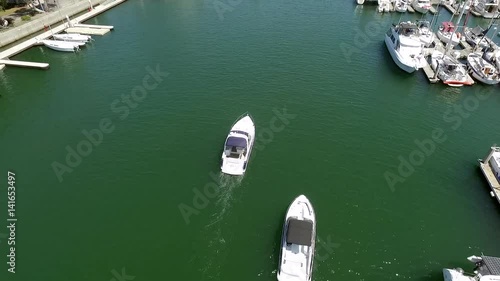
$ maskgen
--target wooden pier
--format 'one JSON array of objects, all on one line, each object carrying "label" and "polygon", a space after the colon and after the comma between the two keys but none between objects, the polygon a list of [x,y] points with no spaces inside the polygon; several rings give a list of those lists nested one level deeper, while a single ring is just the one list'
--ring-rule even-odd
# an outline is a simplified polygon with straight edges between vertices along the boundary
[{"label": "wooden pier", "polygon": [[429,64],[427,63],[423,68],[423,70],[426,76],[430,83],[436,83],[440,81],[436,74]]},{"label": "wooden pier", "polygon": [[500,148],[498,147],[493,146],[488,156],[484,161],[480,159],[479,162],[479,166],[489,185],[491,190],[490,195],[491,193],[491,196],[497,199],[498,203],[500,203],[500,183],[493,170],[489,162],[494,152],[500,152]]},{"label": "wooden pier", "polygon": [[[90,11],[75,18],[68,23],[61,24],[55,27],[51,28],[51,30],[34,37],[26,40],[0,53],[0,60],[4,60],[32,47],[38,44],[42,40],[48,39],[53,35],[61,32],[76,24],[78,24],[96,16],[126,1],[127,0],[115,0],[106,4],[102,4],[95,7]],[[15,64],[10,63],[9,65],[40,68],[40,65],[37,63],[31,63],[27,62],[23,64],[19,63]],[[2,68],[1,66],[6,64],[0,63],[0,69]],[[110,29],[101,29],[105,31]],[[95,28],[95,30],[100,30]]]}]

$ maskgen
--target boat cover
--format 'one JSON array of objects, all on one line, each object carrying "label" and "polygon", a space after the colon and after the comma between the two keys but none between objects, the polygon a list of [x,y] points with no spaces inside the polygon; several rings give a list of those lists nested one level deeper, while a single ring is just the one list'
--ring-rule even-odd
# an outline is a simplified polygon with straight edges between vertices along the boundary
[{"label": "boat cover", "polygon": [[288,224],[288,228],[286,236],[286,242],[288,243],[309,246],[311,246],[312,240],[313,229],[313,225],[312,221],[300,220],[294,219],[290,219]]},{"label": "boat cover", "polygon": [[500,258],[496,257],[486,256],[482,256],[482,261],[477,269],[477,271],[483,275],[500,275]]},{"label": "boat cover", "polygon": [[246,140],[246,139],[238,137],[229,137],[226,142],[226,146],[241,147],[245,148],[247,143]]}]

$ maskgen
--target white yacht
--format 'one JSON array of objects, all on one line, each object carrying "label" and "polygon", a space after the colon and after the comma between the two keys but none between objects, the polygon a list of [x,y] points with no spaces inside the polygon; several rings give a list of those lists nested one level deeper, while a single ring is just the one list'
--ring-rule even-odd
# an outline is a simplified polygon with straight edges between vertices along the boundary
[{"label": "white yacht", "polygon": [[73,42],[82,42],[86,43],[90,41],[92,39],[91,36],[74,33],[64,33],[62,34],[53,34],[52,38],[53,37],[56,40],[66,41]]},{"label": "white yacht", "polygon": [[407,11],[408,5],[407,0],[396,0],[394,4],[394,7],[395,11],[399,12],[403,12],[402,13]]},{"label": "white yacht", "polygon": [[414,9],[416,11],[420,13],[425,14],[428,12],[431,7],[431,5],[430,0],[413,0],[413,1],[411,4],[411,5]]},{"label": "white yacht", "polygon": [[435,37],[435,35],[430,26],[430,22],[425,20],[421,20],[416,22],[419,32],[419,37],[420,41],[424,44],[425,47],[429,47],[433,44]]},{"label": "white yacht", "polygon": [[473,273],[466,273],[463,269],[459,268],[449,269],[443,269],[443,273],[444,281],[500,281],[500,258],[496,257],[486,256],[482,255],[481,257],[474,256],[468,257],[468,260],[476,265]]},{"label": "white yacht", "polygon": [[390,1],[388,0],[378,0],[378,12],[390,12]]},{"label": "white yacht", "polygon": [[470,53],[467,58],[467,62],[471,73],[473,77],[484,84],[493,85],[500,83],[500,76],[498,71],[495,66],[490,63],[484,59],[480,53]]},{"label": "white yacht", "polygon": [[474,84],[467,72],[466,66],[461,63],[455,58],[449,55],[444,54],[436,50],[432,53],[431,60],[431,66],[436,73],[438,78],[445,84],[449,86],[456,87],[460,87],[464,85],[470,85]]},{"label": "white yacht", "polygon": [[456,28],[452,22],[443,22],[439,28],[437,32],[437,35],[440,40],[445,44],[451,43],[452,46],[455,46],[459,44],[461,38],[461,34],[458,32],[456,32]]},{"label": "white yacht", "polygon": [[500,13],[499,12],[499,2],[500,0],[477,0],[472,7],[473,11],[474,11],[479,14],[485,18],[495,18],[499,17]]},{"label": "white yacht", "polygon": [[224,150],[222,154],[222,160],[221,169],[223,173],[234,175],[243,175],[247,168],[255,138],[255,125],[250,115],[246,114],[233,125],[226,139],[224,146]]},{"label": "white yacht", "polygon": [[466,27],[464,27],[464,35],[467,42],[473,47],[477,45],[481,48],[488,48],[490,44],[490,40],[486,37],[487,30],[482,29],[479,25],[474,28]]},{"label": "white yacht", "polygon": [[423,45],[420,40],[419,33],[417,25],[411,22],[402,22],[397,25],[393,25],[385,35],[385,42],[388,50],[394,62],[403,70],[409,73],[413,73],[414,71],[424,67],[427,63],[424,57],[423,50]]},{"label": "white yacht", "polygon": [[79,50],[79,47],[81,43],[76,42],[72,42],[53,40],[42,40],[41,43],[47,47],[54,50],[58,51],[67,52],[74,52]]},{"label": "white yacht", "polygon": [[300,195],[292,202],[287,211],[282,233],[280,257],[277,278],[280,281],[311,281],[312,275],[316,233],[316,220],[314,210],[309,200],[304,195]]}]

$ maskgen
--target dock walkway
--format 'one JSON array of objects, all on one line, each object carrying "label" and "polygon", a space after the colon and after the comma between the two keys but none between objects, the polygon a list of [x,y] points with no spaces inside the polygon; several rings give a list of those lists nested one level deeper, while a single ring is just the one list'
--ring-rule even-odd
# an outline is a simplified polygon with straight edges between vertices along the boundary
[{"label": "dock walkway", "polygon": [[[59,33],[63,31],[69,27],[68,23],[64,23],[50,29],[52,30],[43,33],[39,35],[24,41],[0,53],[0,59],[6,59],[34,46],[41,40],[44,40],[50,37],[54,34]],[[98,5],[92,10],[82,15],[77,17],[70,21],[72,25],[78,24],[96,16],[126,1],[127,0],[115,0],[106,4],[102,4]]]},{"label": "dock walkway", "polygon": [[491,196],[496,198],[498,202],[499,204],[500,202],[500,184],[499,179],[495,176],[494,172],[489,163],[490,159],[494,153],[498,153],[499,150],[500,152],[500,148],[498,147],[492,146],[489,154],[485,160],[484,161],[480,159],[479,160],[479,166],[489,185],[491,190]]}]

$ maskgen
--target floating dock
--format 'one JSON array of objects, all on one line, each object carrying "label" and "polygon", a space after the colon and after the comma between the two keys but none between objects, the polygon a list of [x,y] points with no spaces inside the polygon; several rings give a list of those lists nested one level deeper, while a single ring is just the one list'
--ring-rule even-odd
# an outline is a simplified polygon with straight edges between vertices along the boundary
[{"label": "floating dock", "polygon": [[82,24],[73,24],[73,27],[81,27],[85,28],[102,29],[106,29],[113,30],[114,28],[114,26],[98,25]]},{"label": "floating dock", "polygon": [[429,64],[427,63],[423,68],[423,70],[426,76],[430,83],[436,83],[440,81],[436,74]]},{"label": "floating dock", "polygon": [[492,146],[489,154],[485,160],[479,159],[479,166],[489,185],[491,190],[490,195],[497,199],[498,203],[500,203],[500,185],[499,178],[494,174],[498,174],[492,166],[491,161],[495,154],[500,154],[500,147]]},{"label": "floating dock", "polygon": [[457,15],[460,13],[451,5],[446,3],[442,3],[444,4],[440,4],[442,5],[451,13],[455,15]]},{"label": "floating dock", "polygon": [[0,60],[0,64],[5,65],[9,65],[22,67],[26,67],[42,69],[47,69],[49,68],[49,64],[47,63],[27,62],[23,61],[9,60],[2,60],[4,59]]},{"label": "floating dock", "polygon": [[76,27],[70,27],[65,30],[66,33],[76,33],[88,35],[104,35],[109,32],[110,32],[110,29],[100,29],[96,28]]},{"label": "floating dock", "polygon": [[[0,53],[0,60],[4,60],[19,53],[32,47],[38,44],[40,40],[44,40],[50,38],[54,34],[56,34],[68,29],[70,27],[85,21],[98,15],[126,1],[127,0],[115,0],[106,4],[101,4],[95,7],[90,11],[75,18],[68,23],[61,24],[39,35],[24,41]],[[33,63],[25,62],[28,64],[8,64],[10,65],[40,68],[38,63]],[[106,33],[111,29],[104,28],[100,29],[93,27],[93,31],[89,32]],[[0,64],[0,69],[2,69],[5,64]],[[84,27],[76,27],[79,28],[86,28]],[[86,29],[91,29],[87,27]],[[101,31],[94,31],[99,30]]]}]

